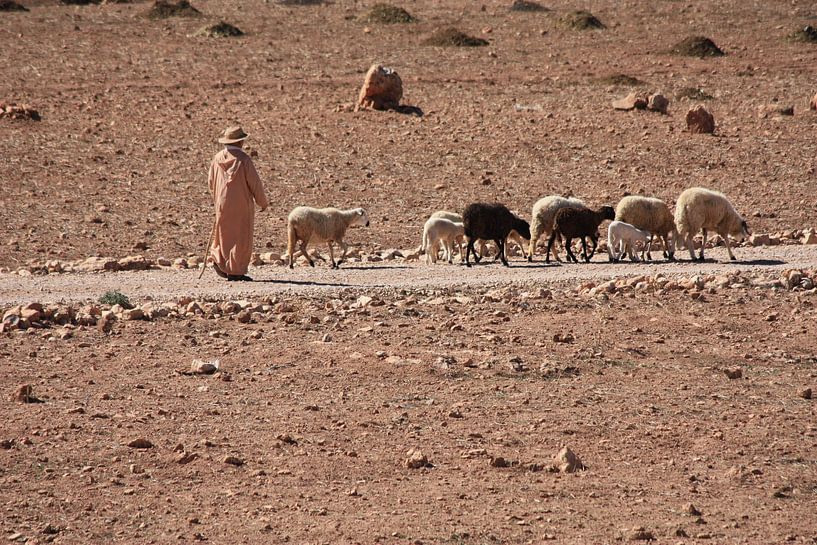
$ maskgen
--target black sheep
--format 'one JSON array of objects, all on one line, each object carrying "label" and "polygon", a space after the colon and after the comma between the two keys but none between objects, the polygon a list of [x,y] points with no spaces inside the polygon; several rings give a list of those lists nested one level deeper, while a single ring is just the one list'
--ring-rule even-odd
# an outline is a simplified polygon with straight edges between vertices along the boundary
[{"label": "black sheep", "polygon": [[[554,227],[550,238],[548,242],[546,262],[549,263],[551,248],[557,236],[559,236],[566,250],[569,259],[574,262],[578,262],[571,248],[571,240],[577,237],[581,239],[584,259],[589,262],[596,250],[599,235],[598,230],[601,223],[606,220],[614,220],[615,212],[611,206],[603,206],[598,211],[576,208],[564,208],[558,211],[554,219]],[[593,243],[593,249],[588,257],[587,252],[586,237],[590,237]]]},{"label": "black sheep", "polygon": [[467,240],[466,259],[466,265],[470,267],[469,256],[473,251],[476,263],[478,260],[477,253],[474,248],[474,244],[478,239],[494,241],[497,247],[497,255],[505,266],[509,266],[505,256],[505,242],[510,232],[514,229],[524,238],[529,240],[531,236],[528,222],[516,216],[504,205],[497,203],[473,203],[467,206],[463,214],[464,232]]}]

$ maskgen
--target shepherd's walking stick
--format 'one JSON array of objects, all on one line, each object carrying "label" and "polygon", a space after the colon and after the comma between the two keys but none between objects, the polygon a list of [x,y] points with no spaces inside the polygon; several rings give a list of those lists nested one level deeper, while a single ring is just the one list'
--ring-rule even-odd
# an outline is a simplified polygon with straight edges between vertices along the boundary
[{"label": "shepherd's walking stick", "polygon": [[209,253],[215,233],[217,222],[217,218],[213,224],[206,248],[204,256],[203,266],[201,271],[197,279],[201,279],[206,269],[207,264],[209,257]]}]

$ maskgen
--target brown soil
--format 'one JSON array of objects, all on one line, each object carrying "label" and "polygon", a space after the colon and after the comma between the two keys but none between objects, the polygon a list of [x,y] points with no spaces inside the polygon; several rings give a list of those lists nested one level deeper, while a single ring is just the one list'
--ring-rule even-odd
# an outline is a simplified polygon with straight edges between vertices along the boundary
[{"label": "brown soil", "polygon": [[460,31],[455,28],[451,27],[445,29],[441,29],[423,41],[423,45],[445,47],[476,47],[485,46],[489,44],[487,40],[471,36]]},{"label": "brown soil", "polygon": [[612,74],[612,75],[600,77],[595,80],[598,84],[604,85],[627,86],[641,86],[646,84],[637,78],[624,74]]},{"label": "brown soil", "polygon": [[370,10],[361,18],[363,22],[377,24],[402,24],[413,23],[418,20],[403,8],[387,4],[379,3],[372,6]]},{"label": "brown soil", "polygon": [[684,39],[673,46],[671,50],[672,54],[680,55],[703,58],[708,57],[720,57],[726,54],[710,39],[700,36],[693,36]]}]

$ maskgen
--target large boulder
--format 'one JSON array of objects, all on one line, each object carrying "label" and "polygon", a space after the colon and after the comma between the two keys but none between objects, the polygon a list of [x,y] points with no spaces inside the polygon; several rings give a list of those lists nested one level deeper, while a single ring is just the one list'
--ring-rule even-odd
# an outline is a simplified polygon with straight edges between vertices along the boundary
[{"label": "large boulder", "polygon": [[356,110],[370,108],[376,110],[398,109],[403,93],[402,80],[395,70],[375,64],[370,67],[365,77],[364,83],[360,91]]}]

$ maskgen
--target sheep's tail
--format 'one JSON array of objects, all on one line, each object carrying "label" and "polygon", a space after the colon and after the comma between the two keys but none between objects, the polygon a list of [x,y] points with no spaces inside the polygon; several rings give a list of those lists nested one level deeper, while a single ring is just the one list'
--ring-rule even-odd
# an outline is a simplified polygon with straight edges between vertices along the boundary
[{"label": "sheep's tail", "polygon": [[287,249],[287,253],[290,263],[291,264],[295,250],[295,247],[297,243],[297,236],[296,232],[295,227],[291,222],[288,222],[287,229],[288,236]]},{"label": "sheep's tail", "polygon": [[422,235],[422,239],[420,249],[420,254],[425,254],[429,245],[428,234],[425,228]]}]

